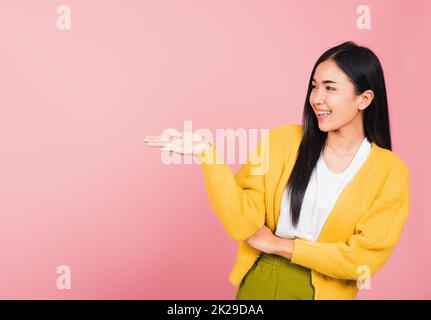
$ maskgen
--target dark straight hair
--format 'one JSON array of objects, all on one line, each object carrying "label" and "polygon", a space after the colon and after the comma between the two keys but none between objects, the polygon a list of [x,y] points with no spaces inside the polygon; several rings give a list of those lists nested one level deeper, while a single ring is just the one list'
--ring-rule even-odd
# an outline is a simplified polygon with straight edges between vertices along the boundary
[{"label": "dark straight hair", "polygon": [[356,96],[367,90],[373,90],[374,97],[371,103],[363,112],[363,125],[365,135],[368,141],[374,143],[383,148],[392,150],[387,97],[383,71],[379,59],[369,48],[359,46],[353,42],[347,41],[328,50],[322,54],[316,62],[311,73],[303,111],[302,124],[303,128],[302,137],[296,160],[287,184],[290,201],[291,219],[294,226],[298,224],[301,209],[306,189],[312,173],[323,150],[328,133],[320,130],[318,126],[318,121],[309,100],[312,89],[312,80],[317,66],[324,61],[331,59],[350,79],[355,86]]}]

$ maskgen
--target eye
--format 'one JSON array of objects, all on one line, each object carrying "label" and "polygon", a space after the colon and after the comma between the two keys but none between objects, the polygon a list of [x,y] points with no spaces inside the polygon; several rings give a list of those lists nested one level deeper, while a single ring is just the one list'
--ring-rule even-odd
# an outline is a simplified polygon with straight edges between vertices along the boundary
[{"label": "eye", "polygon": [[332,87],[329,87],[328,85],[327,89],[331,91],[336,91],[336,89]]}]

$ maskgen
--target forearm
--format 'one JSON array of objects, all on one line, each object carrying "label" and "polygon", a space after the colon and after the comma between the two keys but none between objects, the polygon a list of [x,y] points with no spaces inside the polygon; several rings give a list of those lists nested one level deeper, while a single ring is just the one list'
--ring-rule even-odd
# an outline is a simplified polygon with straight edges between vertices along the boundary
[{"label": "forearm", "polygon": [[221,161],[207,162],[202,163],[203,173],[208,199],[223,225],[231,238],[237,241],[244,241],[255,233],[265,223],[265,202],[264,195],[265,193],[263,176],[251,175],[249,171],[251,166],[249,162],[243,164],[236,176],[232,172],[231,168],[223,162],[221,158],[217,153],[214,144],[212,147],[204,150],[199,156],[201,160],[213,159]]},{"label": "forearm", "polygon": [[277,237],[275,240],[274,252],[273,253],[280,256],[284,257],[290,260],[293,254],[294,248],[294,240],[285,238]]}]

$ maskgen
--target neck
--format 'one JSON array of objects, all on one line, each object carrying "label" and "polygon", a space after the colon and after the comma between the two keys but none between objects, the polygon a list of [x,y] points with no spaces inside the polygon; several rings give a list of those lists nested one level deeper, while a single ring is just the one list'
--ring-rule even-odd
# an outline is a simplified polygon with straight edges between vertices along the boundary
[{"label": "neck", "polygon": [[325,148],[327,148],[331,151],[338,154],[343,155],[350,155],[355,154],[365,137],[363,130],[362,124],[358,127],[346,127],[331,131],[328,132],[326,142]]}]

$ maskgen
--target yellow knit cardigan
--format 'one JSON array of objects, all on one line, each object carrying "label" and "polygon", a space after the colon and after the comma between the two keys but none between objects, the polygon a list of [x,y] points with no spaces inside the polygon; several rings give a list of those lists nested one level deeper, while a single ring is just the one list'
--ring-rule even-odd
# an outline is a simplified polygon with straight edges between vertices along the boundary
[{"label": "yellow knit cardigan", "polygon": [[[381,268],[389,257],[400,237],[404,225],[409,214],[409,171],[407,166],[397,154],[372,143],[371,152],[359,170],[342,191],[330,213],[316,242],[309,241],[298,238],[294,240],[294,250],[291,262],[310,269],[315,293],[314,299],[355,299],[360,286],[357,280],[364,277],[364,270],[369,270],[368,275],[372,277]],[[198,155],[203,173],[209,201],[231,238],[239,242],[236,260],[229,277],[231,283],[237,286],[262,252],[250,246],[244,241],[264,224],[274,232],[278,222],[282,194],[295,162],[302,135],[302,125],[283,125],[270,130],[235,175],[217,152],[215,144]]]}]

